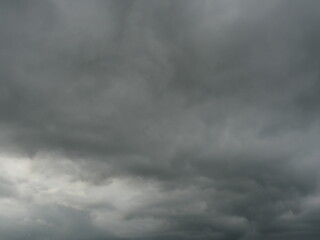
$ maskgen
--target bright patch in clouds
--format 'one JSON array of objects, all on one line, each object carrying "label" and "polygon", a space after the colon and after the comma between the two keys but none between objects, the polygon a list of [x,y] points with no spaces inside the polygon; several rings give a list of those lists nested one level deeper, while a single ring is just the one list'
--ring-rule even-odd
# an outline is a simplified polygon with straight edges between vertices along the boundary
[{"label": "bright patch in clouds", "polygon": [[[35,157],[34,159],[18,157],[1,156],[0,167],[0,172],[2,179],[7,182],[16,194],[14,198],[4,198],[0,200],[0,216],[11,219],[14,221],[26,221],[26,220],[45,223],[44,219],[40,221],[34,214],[34,210],[37,206],[58,205],[78,210],[87,212],[95,225],[118,237],[129,236],[140,236],[156,230],[162,225],[162,221],[151,218],[127,219],[126,215],[138,208],[142,208],[144,203],[152,201],[155,195],[159,195],[156,184],[148,183],[142,181],[138,179],[122,178],[115,178],[109,179],[98,185],[94,185],[89,182],[82,181],[77,174],[84,170],[77,164],[67,159],[57,159],[54,161],[43,158]],[[64,171],[56,172],[51,171],[57,167],[56,165],[68,167],[68,174],[64,174]],[[33,220],[29,219],[32,216]],[[70,174],[72,171],[74,175]]]}]

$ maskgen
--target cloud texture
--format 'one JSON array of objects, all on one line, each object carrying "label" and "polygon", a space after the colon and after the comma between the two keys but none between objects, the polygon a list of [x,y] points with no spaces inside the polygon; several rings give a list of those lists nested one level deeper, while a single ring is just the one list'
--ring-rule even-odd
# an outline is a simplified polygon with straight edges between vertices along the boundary
[{"label": "cloud texture", "polygon": [[315,0],[272,0],[268,1],[246,0],[134,0],[130,1],[40,0],[0,0],[0,151],[0,239],[7,240],[90,240],[181,240],[251,240],[320,239],[320,205],[319,173],[320,109],[319,89],[320,35],[318,29],[320,2]]}]

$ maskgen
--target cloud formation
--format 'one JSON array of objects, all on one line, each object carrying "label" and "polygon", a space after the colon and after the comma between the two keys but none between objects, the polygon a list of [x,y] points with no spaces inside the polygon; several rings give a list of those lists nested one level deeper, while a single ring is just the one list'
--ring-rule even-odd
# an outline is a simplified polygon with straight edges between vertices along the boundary
[{"label": "cloud formation", "polygon": [[320,194],[318,177],[320,152],[318,145],[320,137],[318,90],[320,86],[318,65],[320,61],[318,25],[320,4],[316,1],[274,0],[263,2],[255,0],[163,0],[102,1],[68,0],[42,0],[18,1],[0,0],[0,87],[0,240],[34,239],[126,240],[131,239],[218,240],[319,239]]}]

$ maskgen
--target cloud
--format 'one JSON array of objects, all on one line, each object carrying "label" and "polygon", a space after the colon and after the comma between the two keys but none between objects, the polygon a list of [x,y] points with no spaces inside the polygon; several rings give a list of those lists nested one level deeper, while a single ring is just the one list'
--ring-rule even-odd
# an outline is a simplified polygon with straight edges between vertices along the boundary
[{"label": "cloud", "polygon": [[319,94],[318,16],[319,3],[315,1],[270,1],[263,3],[255,0],[179,1],[156,1],[152,0],[118,1],[51,0],[13,1],[1,0],[0,5],[0,64],[0,147],[1,153],[0,174],[0,238],[5,240],[18,239],[176,239],[242,239],[318,239],[319,185],[318,173],[319,167]]}]

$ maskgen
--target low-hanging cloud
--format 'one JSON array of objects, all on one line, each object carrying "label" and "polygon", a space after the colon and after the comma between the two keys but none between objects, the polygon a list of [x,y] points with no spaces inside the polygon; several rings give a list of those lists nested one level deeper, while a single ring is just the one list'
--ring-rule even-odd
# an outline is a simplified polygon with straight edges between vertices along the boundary
[{"label": "low-hanging cloud", "polygon": [[319,66],[318,28],[320,3],[312,0],[295,1],[218,0],[214,1],[146,0],[121,1],[47,0],[16,1],[0,0],[0,151],[0,239],[84,239],[102,240],[107,239],[191,239],[251,240],[256,239],[318,239],[320,200],[318,172],[319,168]]}]

